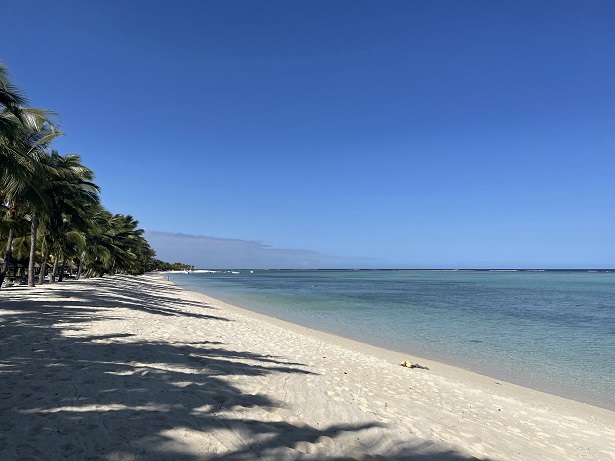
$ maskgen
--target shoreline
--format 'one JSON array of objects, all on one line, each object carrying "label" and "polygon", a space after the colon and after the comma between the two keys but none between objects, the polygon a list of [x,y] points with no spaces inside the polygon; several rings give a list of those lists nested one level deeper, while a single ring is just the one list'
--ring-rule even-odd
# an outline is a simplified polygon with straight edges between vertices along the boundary
[{"label": "shoreline", "polygon": [[[266,321],[270,319],[292,329],[296,327],[296,331],[317,335],[321,335],[334,343],[351,345],[351,348],[362,350],[371,350],[372,354],[380,357],[392,363],[398,364],[402,361],[406,360],[439,366],[444,368],[449,367],[472,374],[484,377],[489,381],[504,383],[510,386],[516,386],[528,392],[535,392],[560,398],[585,405],[615,412],[615,402],[599,401],[584,397],[580,392],[565,388],[552,383],[548,384],[544,381],[538,384],[529,376],[513,375],[509,373],[507,377],[497,377],[497,372],[487,366],[477,368],[464,364],[454,364],[444,358],[422,356],[403,350],[371,343],[363,339],[345,335],[337,332],[325,330],[266,314],[256,310],[231,304],[200,291],[192,291],[194,293],[201,294],[211,301],[223,304],[231,309],[235,309],[247,315],[254,315],[258,318]],[[195,272],[203,272],[207,273],[220,272],[215,270],[200,270]],[[584,272],[584,270],[563,270],[559,272]],[[162,274],[184,273],[182,272],[166,271]],[[396,362],[392,358],[397,354],[400,358]],[[190,287],[176,286],[191,291]]]},{"label": "shoreline", "polygon": [[204,293],[190,290],[180,286],[169,280],[168,282],[181,289],[201,298],[206,302],[257,320],[281,327],[297,333],[309,336],[361,353],[371,355],[394,365],[400,366],[400,362],[408,360],[412,362],[427,366],[430,370],[448,378],[462,379],[466,384],[480,387],[490,391],[504,392],[509,391],[523,396],[523,398],[538,399],[545,401],[553,400],[553,405],[566,405],[576,412],[592,414],[596,411],[604,411],[607,417],[610,413],[615,419],[615,410],[594,404],[570,398],[553,393],[514,383],[466,368],[392,349],[385,348],[334,333],[309,327],[228,303]]},{"label": "shoreline", "polygon": [[400,460],[448,461],[495,460],[596,461],[615,460],[615,412],[492,380],[459,368],[422,360],[431,370],[410,369],[399,366],[399,361],[413,358],[330,335],[225,304],[201,294],[181,288],[157,275],[118,276],[67,282],[31,289],[14,289],[3,292],[0,319],[0,459],[102,459],[110,461],[182,460],[186,461],[331,459],[337,461]]}]

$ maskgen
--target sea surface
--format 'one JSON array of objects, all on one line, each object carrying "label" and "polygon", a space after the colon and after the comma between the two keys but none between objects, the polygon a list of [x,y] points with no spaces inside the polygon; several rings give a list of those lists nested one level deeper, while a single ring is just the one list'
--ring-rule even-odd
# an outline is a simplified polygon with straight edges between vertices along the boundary
[{"label": "sea surface", "polygon": [[200,292],[234,305],[309,327],[400,352],[400,359],[406,359],[405,354],[432,359],[478,372],[489,376],[576,400],[615,410],[615,271],[444,271],[390,270],[305,271],[293,270],[236,270],[211,273],[177,273],[167,274],[176,285]]}]

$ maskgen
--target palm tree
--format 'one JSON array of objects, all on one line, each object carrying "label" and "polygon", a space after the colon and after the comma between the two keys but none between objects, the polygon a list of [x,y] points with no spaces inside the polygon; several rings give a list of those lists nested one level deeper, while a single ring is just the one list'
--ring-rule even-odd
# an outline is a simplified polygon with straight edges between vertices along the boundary
[{"label": "palm tree", "polygon": [[[26,98],[17,88],[13,86],[9,79],[7,70],[1,62],[0,65],[0,108],[2,111],[0,114],[0,181],[7,181],[9,170],[18,169],[14,167],[19,166],[16,157],[16,151],[21,151],[21,149],[16,148],[22,138],[21,124],[19,120],[20,114],[19,107],[26,104]],[[5,219],[3,223],[7,228],[6,236],[8,240],[8,244],[7,249],[0,274],[0,286],[1,286],[10,262],[13,232],[10,220],[12,216],[11,210],[6,201],[2,190],[0,187],[0,203],[3,208]]]},{"label": "palm tree", "polygon": [[[80,156],[76,154],[71,154],[64,156],[59,155],[57,151],[52,150],[50,155],[44,157],[44,165],[47,172],[46,180],[41,187],[41,195],[44,195],[46,207],[33,208],[31,215],[30,252],[28,285],[34,287],[34,265],[35,261],[37,228],[40,215],[55,236],[55,242],[70,242],[73,229],[69,228],[69,225],[77,229],[87,227],[88,216],[84,212],[85,204],[99,203],[99,188],[93,183],[94,175],[93,171],[82,165]],[[59,250],[66,252],[67,243],[58,245]],[[53,234],[51,240],[54,240]]]},{"label": "palm tree", "polygon": [[0,62],[0,251],[4,250],[5,256],[0,273],[0,287],[6,275],[14,247],[23,253],[27,240],[29,226],[29,285],[34,286],[34,267],[38,239],[43,250],[39,283],[42,283],[48,258],[54,257],[54,275],[60,260],[63,264],[71,258],[79,261],[79,275],[86,266],[88,275],[123,272],[142,273],[153,265],[155,253],[143,237],[143,230],[138,228],[138,222],[130,215],[112,214],[100,205],[98,188],[93,182],[93,172],[81,164],[79,156],[72,154],[64,157],[53,151],[48,155],[46,150],[53,139],[61,134],[53,122],[55,114],[46,110],[26,108],[27,99],[10,81],[6,68]]},{"label": "palm tree", "polygon": [[[61,134],[49,118],[51,112],[43,110],[20,108],[20,116],[18,117],[6,109],[1,118],[13,123],[13,127],[18,127],[9,134],[14,137],[10,137],[0,140],[0,153],[5,154],[0,156],[6,162],[0,162],[0,198],[6,206],[5,218],[10,225],[12,219],[19,210],[26,209],[31,212],[48,206],[49,198],[43,191],[49,175],[49,168],[45,167],[45,154],[44,150],[53,139]],[[12,254],[13,227],[9,227],[4,264],[0,273],[0,287],[6,275]],[[32,229],[36,235],[37,216],[31,214]]]},{"label": "palm tree", "polygon": [[86,246],[81,256],[79,273],[83,271],[83,266],[87,267],[87,276],[108,274],[125,273],[137,274],[143,273],[150,264],[155,254],[142,235],[144,231],[138,228],[138,222],[131,215],[113,214],[99,206],[100,207],[91,207],[91,215],[90,228],[86,235]]},{"label": "palm tree", "polygon": [[23,107],[27,102],[25,96],[10,82],[6,68],[0,62],[0,201],[3,205],[4,223],[8,228],[6,239],[7,243],[3,265],[0,271],[0,287],[4,279],[11,260],[14,234],[14,218],[23,204],[42,204],[45,198],[40,193],[40,183],[45,177],[41,167],[44,150],[51,140],[60,134],[51,120],[53,114],[49,111],[37,109],[27,109]]},{"label": "palm tree", "polygon": [[19,115],[19,108],[26,105],[27,101],[26,97],[21,92],[21,91],[12,84],[9,79],[9,75],[8,71],[1,61],[0,63],[0,106],[8,109],[16,115]]},{"label": "palm tree", "polygon": [[[20,209],[10,214],[10,218],[5,218],[0,221],[0,254],[4,254],[4,260],[2,266],[4,273],[2,279],[0,279],[0,284],[4,279],[10,267],[15,265],[14,260],[23,260],[26,256],[25,252],[27,244],[25,237],[27,234],[29,223]],[[6,206],[2,207],[6,210]]]}]

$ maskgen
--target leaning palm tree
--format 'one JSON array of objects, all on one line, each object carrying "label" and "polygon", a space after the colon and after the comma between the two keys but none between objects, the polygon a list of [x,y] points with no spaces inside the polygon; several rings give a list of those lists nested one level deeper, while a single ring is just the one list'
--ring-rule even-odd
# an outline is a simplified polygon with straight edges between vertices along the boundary
[{"label": "leaning palm tree", "polygon": [[93,203],[84,203],[83,213],[87,220],[81,222],[79,229],[83,237],[83,246],[74,241],[72,247],[74,251],[73,256],[78,266],[77,278],[81,278],[86,270],[86,276],[90,276],[95,274],[102,275],[105,267],[109,267],[112,259],[111,251],[106,244],[105,234],[107,231],[112,215],[99,203]]},{"label": "leaning palm tree", "polygon": [[[6,210],[5,216],[8,222],[20,211],[41,209],[49,205],[49,196],[44,193],[44,188],[49,176],[49,168],[45,167],[44,159],[46,158],[45,149],[53,139],[62,134],[50,120],[50,112],[36,109],[26,109],[20,108],[20,116],[18,117],[6,109],[0,118],[10,121],[17,128],[11,132],[9,137],[0,138],[0,200],[5,204]],[[5,277],[12,254],[12,244],[13,232],[10,227],[7,239],[7,248],[2,269],[0,271],[0,287]],[[32,219],[32,225],[36,231],[36,219]]]},{"label": "leaning palm tree", "polygon": [[113,252],[114,260],[113,273],[129,271],[138,267],[138,248],[144,231],[138,228],[138,222],[130,215],[115,214],[112,218],[108,235],[115,251]]},{"label": "leaning palm tree", "polygon": [[44,199],[41,195],[39,186],[44,177],[44,173],[41,167],[41,159],[44,154],[44,150],[51,140],[60,134],[51,120],[53,115],[50,111],[23,108],[27,102],[25,96],[10,82],[6,68],[0,62],[0,202],[3,206],[5,224],[8,224],[7,242],[4,260],[0,273],[0,287],[5,277],[12,254],[14,232],[13,219],[24,204],[41,204]]},{"label": "leaning palm tree", "polygon": [[[86,235],[86,246],[81,256],[80,265],[88,268],[85,276],[122,273],[142,273],[146,258],[155,254],[142,236],[144,231],[138,228],[138,222],[130,215],[113,214],[101,207],[91,207],[91,226]],[[79,273],[83,272],[81,267]]]},{"label": "leaning palm tree", "polygon": [[[70,232],[74,230],[69,228],[69,223],[76,229],[87,227],[88,218],[84,211],[85,204],[99,203],[99,188],[93,183],[94,175],[93,171],[83,165],[80,157],[76,154],[71,154],[64,156],[59,155],[57,151],[52,150],[50,155],[44,157],[43,163],[47,173],[46,177],[40,188],[40,193],[44,198],[44,207],[33,207],[31,218],[29,272],[28,285],[34,286],[34,261],[36,250],[37,233],[38,223],[42,219],[55,234],[55,242],[70,242]],[[58,246],[59,250],[65,252],[68,244]]]}]

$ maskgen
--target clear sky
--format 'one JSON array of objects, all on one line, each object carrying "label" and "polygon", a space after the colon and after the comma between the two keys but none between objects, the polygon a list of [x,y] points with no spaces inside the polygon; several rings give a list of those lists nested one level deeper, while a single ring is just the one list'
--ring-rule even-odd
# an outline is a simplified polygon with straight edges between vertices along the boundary
[{"label": "clear sky", "polygon": [[[132,214],[147,231],[160,257],[208,267],[208,252],[219,242],[236,242],[235,252],[251,245],[253,266],[488,267],[615,267],[615,3],[611,0],[472,1],[302,1],[79,1],[29,2],[5,0],[0,3],[2,31],[0,58],[10,70],[14,82],[28,94],[32,106],[57,110],[67,135],[53,144],[62,154],[77,152],[96,173],[105,206],[114,213]],[[290,257],[283,262],[267,259],[273,251]],[[315,257],[309,261],[296,256],[299,249]],[[180,253],[182,238],[188,251]]]}]

